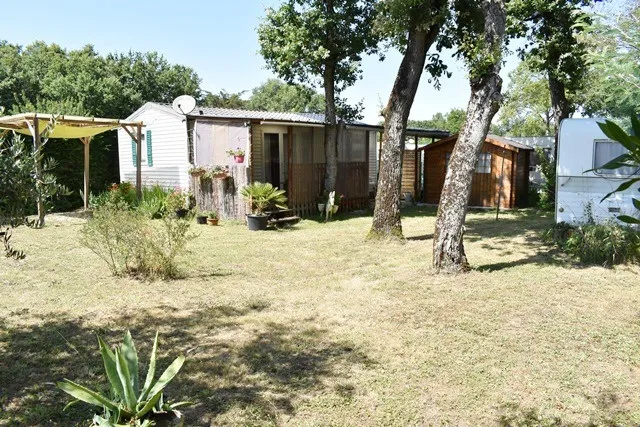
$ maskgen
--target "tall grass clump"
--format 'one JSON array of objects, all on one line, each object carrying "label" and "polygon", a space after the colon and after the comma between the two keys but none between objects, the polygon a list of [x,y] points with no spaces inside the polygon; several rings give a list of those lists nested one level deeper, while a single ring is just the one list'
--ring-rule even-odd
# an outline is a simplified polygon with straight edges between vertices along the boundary
[{"label": "tall grass clump", "polygon": [[583,263],[609,266],[617,264],[640,263],[640,233],[632,227],[622,226],[614,222],[608,222],[603,224],[588,223],[583,225],[575,226],[565,223],[557,224],[545,234],[547,240],[557,245],[566,253]]},{"label": "tall grass clump", "polygon": [[108,202],[94,210],[92,218],[88,220],[81,230],[81,243],[105,261],[114,275],[128,275],[146,278],[173,278],[178,274],[177,258],[186,251],[187,243],[196,236],[189,233],[191,217],[179,218],[172,214],[168,214],[155,221],[141,210],[131,209],[125,202],[115,203]]}]

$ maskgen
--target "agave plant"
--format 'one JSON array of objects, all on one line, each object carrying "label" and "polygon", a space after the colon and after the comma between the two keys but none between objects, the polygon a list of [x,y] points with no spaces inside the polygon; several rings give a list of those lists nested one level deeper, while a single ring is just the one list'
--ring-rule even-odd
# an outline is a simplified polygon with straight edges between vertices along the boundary
[{"label": "agave plant", "polygon": [[79,401],[104,408],[102,416],[96,414],[93,419],[94,425],[105,427],[128,426],[136,426],[145,427],[155,425],[154,420],[172,413],[178,418],[182,415],[176,408],[190,404],[189,402],[165,403],[163,396],[163,390],[175,376],[183,365],[185,357],[181,356],[175,359],[156,381],[154,381],[158,336],[157,331],[155,337],[145,381],[141,389],[139,382],[139,369],[138,358],[135,345],[128,330],[120,347],[112,351],[98,335],[98,341],[101,353],[110,387],[110,397],[106,397],[94,391],[67,379],[57,383],[58,387],[75,398],[67,407]]},{"label": "agave plant", "polygon": [[284,195],[285,191],[273,186],[271,183],[254,182],[241,189],[240,193],[251,205],[252,212],[257,215],[264,215],[265,210],[272,205],[285,210],[287,199]]}]

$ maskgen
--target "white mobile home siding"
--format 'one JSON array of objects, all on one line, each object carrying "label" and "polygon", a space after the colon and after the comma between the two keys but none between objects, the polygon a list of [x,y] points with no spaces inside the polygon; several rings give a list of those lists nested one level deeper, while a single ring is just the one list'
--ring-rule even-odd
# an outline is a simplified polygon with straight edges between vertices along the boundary
[{"label": "white mobile home siding", "polygon": [[605,201],[600,202],[605,195],[614,190],[630,177],[606,173],[600,174],[586,171],[598,166],[594,164],[595,141],[608,139],[599,128],[595,119],[565,119],[560,126],[557,167],[556,190],[557,194],[556,213],[556,222],[564,222],[576,224],[587,222],[589,209],[594,220],[601,222],[612,219],[621,214],[637,216],[637,210],[633,207],[632,198],[640,196],[638,192],[640,186],[637,182],[630,189],[613,195]]},{"label": "white mobile home siding", "polygon": [[[142,163],[142,179],[143,185],[151,185],[158,184],[166,188],[189,188],[188,140],[187,125],[185,118],[164,110],[165,107],[146,104],[141,109],[127,119],[132,120],[139,120],[144,123],[143,134],[150,130],[152,134],[152,145],[153,167]],[[135,183],[136,177],[136,170],[133,160],[131,138],[126,131],[119,129],[118,134],[118,145],[121,182],[128,182]]]}]

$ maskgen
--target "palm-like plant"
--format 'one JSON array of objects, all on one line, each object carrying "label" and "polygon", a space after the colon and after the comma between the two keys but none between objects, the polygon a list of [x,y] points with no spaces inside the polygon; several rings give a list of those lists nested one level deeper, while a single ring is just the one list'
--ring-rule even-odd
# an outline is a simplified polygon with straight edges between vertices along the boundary
[{"label": "palm-like plant", "polygon": [[284,195],[286,190],[280,190],[270,183],[254,182],[242,188],[240,193],[245,199],[249,201],[253,213],[257,215],[264,215],[265,210],[270,206],[274,206],[282,209],[286,209],[287,198]]},{"label": "palm-like plant", "polygon": [[103,408],[103,416],[95,415],[93,419],[94,425],[103,427],[132,426],[146,427],[154,425],[153,419],[172,412],[178,417],[182,416],[176,408],[189,404],[189,402],[165,403],[163,397],[163,390],[179,371],[185,360],[184,356],[177,357],[154,383],[158,334],[156,334],[150,358],[149,366],[144,384],[141,390],[139,384],[139,371],[138,358],[135,346],[129,331],[126,331],[122,345],[113,352],[99,336],[98,341],[107,377],[109,381],[111,397],[107,397],[67,379],[57,383],[58,387],[75,398],[67,407],[79,401],[85,402]]}]

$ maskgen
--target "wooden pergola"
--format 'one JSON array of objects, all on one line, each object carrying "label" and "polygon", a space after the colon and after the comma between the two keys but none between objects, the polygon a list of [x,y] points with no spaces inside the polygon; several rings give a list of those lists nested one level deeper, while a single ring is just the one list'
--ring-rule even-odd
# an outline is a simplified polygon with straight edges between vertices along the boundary
[{"label": "wooden pergola", "polygon": [[[141,146],[143,122],[127,121],[117,119],[59,115],[36,113],[24,113],[16,115],[0,117],[0,137],[10,131],[15,132],[33,137],[34,145],[34,152],[40,152],[42,138],[78,139],[84,144],[84,209],[88,208],[90,190],[89,185],[89,166],[90,144],[93,137],[102,133],[116,129],[123,128],[137,144],[136,181],[136,191],[139,199],[141,195]],[[43,199],[38,198],[38,218],[40,225],[44,225],[45,208]],[[36,165],[36,180],[40,181],[42,177],[42,167],[39,161]]]}]

